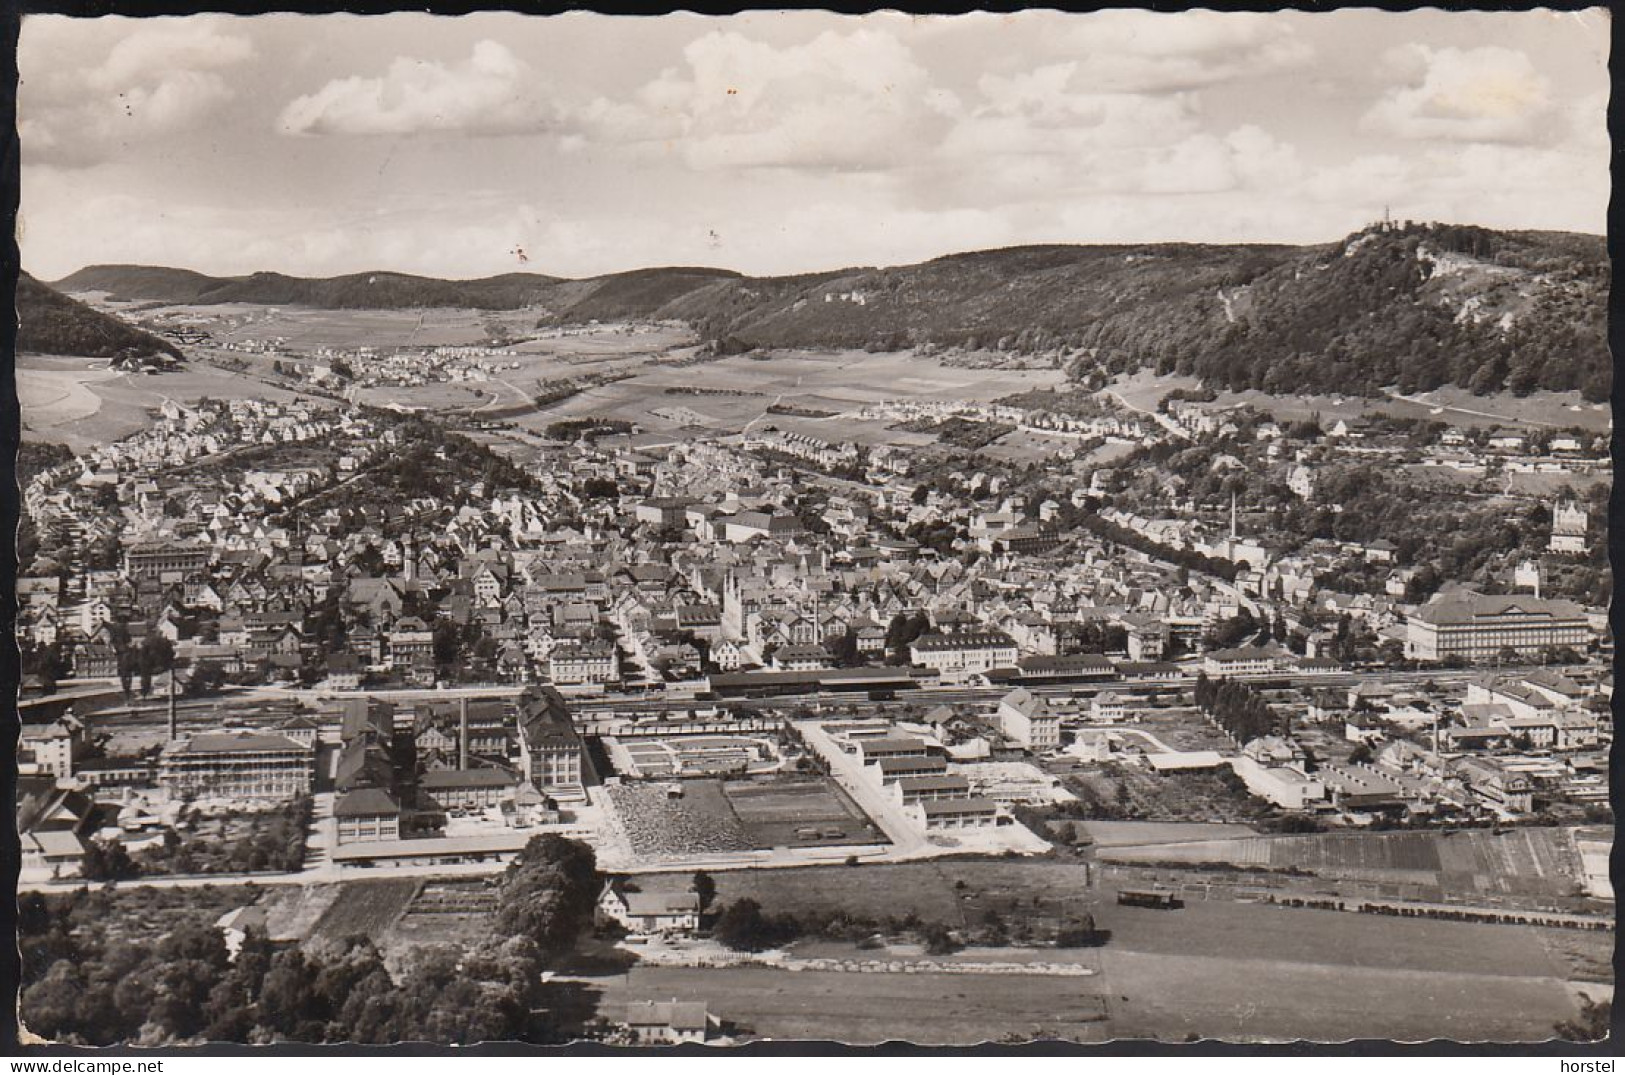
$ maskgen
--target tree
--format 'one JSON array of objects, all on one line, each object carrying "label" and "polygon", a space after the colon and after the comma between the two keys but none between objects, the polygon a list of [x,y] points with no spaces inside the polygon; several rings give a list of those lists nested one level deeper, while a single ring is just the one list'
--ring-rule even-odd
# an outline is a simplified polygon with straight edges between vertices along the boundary
[{"label": "tree", "polygon": [[557,955],[567,950],[592,918],[598,892],[598,877],[593,850],[589,845],[548,833],[530,840],[505,873],[498,902],[497,926],[503,934],[530,938],[544,955]]},{"label": "tree", "polygon": [[778,922],[765,915],[756,900],[744,898],[730,904],[720,913],[712,932],[720,943],[733,950],[754,952],[768,949],[790,938],[793,934],[787,923]]},{"label": "tree", "polygon": [[716,894],[716,884],[713,878],[704,870],[697,870],[693,876],[691,884],[692,889],[698,897],[700,909],[703,912],[708,908]]},{"label": "tree", "polygon": [[946,926],[940,923],[933,922],[926,925],[921,931],[921,936],[928,954],[935,955],[945,955],[957,950],[959,946],[952,933]]},{"label": "tree", "polygon": [[81,876],[90,881],[114,881],[134,879],[140,875],[140,869],[121,842],[105,843],[98,840],[89,840],[81,866]]}]

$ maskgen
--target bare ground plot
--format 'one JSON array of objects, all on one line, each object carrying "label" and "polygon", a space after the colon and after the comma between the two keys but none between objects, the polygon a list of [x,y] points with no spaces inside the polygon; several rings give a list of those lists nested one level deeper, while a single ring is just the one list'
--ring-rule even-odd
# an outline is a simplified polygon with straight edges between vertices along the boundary
[{"label": "bare ground plot", "polygon": [[[1123,731],[1145,731],[1175,751],[1230,751],[1235,746],[1211,724],[1201,718],[1194,708],[1171,708],[1162,710],[1141,709],[1134,712],[1134,723],[1122,726]],[[1137,740],[1137,745],[1148,746],[1143,740]]]},{"label": "bare ground plot", "polygon": [[775,780],[763,782],[730,781],[723,785],[724,792],[746,832],[758,847],[789,847],[884,843],[885,839],[863,812],[837,785],[826,779]]},{"label": "bare ground plot", "polygon": [[1085,1041],[1104,1041],[1104,1006],[1097,978],[1055,976],[798,972],[752,967],[702,969],[636,966],[623,978],[603,979],[600,1013],[614,1019],[634,1000],[702,999],[714,1014],[737,1026],[745,1037],[830,1040],[862,1045],[898,1040],[929,1044],[966,1045],[1011,1038],[1054,1037]]},{"label": "bare ground plot", "polygon": [[634,852],[640,856],[668,856],[754,850],[756,846],[721,789],[719,780],[689,780],[681,782],[682,796],[670,798],[663,784],[623,784],[608,787],[608,795]]},{"label": "bare ground plot", "polygon": [[312,931],[312,938],[342,939],[354,935],[363,935],[376,940],[392,928],[411,903],[422,881],[415,878],[396,878],[387,880],[342,882],[337,900],[318,918]]}]

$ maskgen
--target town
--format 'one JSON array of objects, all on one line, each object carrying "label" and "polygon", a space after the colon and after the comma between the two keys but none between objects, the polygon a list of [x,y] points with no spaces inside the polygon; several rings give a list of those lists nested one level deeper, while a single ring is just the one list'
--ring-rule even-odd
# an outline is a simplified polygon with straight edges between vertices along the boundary
[{"label": "town", "polygon": [[[276,940],[364,931],[380,943],[491,912],[490,880],[552,838],[585,844],[603,881],[590,918],[653,976],[645,989],[555,1031],[625,1041],[737,1040],[773,1032],[691,968],[861,970],[898,964],[863,947],[925,945],[909,972],[1082,977],[1121,917],[1247,906],[1522,925],[1576,935],[1612,929],[1608,779],[1612,651],[1604,529],[1608,438],[1581,428],[1463,424],[1388,415],[1287,419],[1198,390],[1171,389],[1134,407],[1119,392],[1060,385],[993,399],[902,396],[835,412],[762,399],[744,427],[661,430],[607,415],[522,424],[475,409],[436,414],[367,404],[345,385],[380,386],[400,362],[332,353],[294,398],[164,399],[136,433],[80,453],[25,446],[18,631],[24,659],[19,799],[24,889],[69,892],[87,883],[256,885],[219,918],[229,940],[250,922]],[[1023,888],[1048,868],[1065,894],[949,922],[870,915],[808,875],[902,877],[929,864]],[[272,343],[242,379],[284,386],[306,354]],[[1095,997],[1063,1032],[1086,1039],[1103,1029]],[[985,954],[1002,946],[1048,949],[1052,963]],[[799,923],[774,914],[798,887],[809,902]],[[1044,445],[1030,456],[985,450],[1022,437]],[[844,953],[794,938],[864,938]]]}]

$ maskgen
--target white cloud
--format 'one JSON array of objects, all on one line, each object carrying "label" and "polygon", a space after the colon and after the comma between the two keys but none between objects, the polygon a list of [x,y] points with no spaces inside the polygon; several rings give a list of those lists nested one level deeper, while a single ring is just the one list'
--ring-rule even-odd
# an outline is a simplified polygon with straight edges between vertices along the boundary
[{"label": "white cloud", "polygon": [[1282,18],[1255,13],[1195,11],[1172,14],[1112,10],[1082,17],[1053,39],[1058,50],[1078,57],[1092,87],[1104,91],[1152,93],[1196,89],[1244,77],[1253,78],[1303,66],[1313,58],[1313,50]]},{"label": "white cloud", "polygon": [[468,60],[454,65],[402,57],[394,60],[383,77],[355,77],[332,80],[314,93],[296,98],[282,110],[278,127],[288,133],[306,135],[404,135],[437,131],[457,131],[482,134],[532,133],[552,126],[557,115],[540,74],[499,42],[483,40],[475,44]]},{"label": "white cloud", "polygon": [[1394,60],[1411,60],[1421,70],[1405,84],[1389,90],[1362,118],[1363,130],[1407,139],[1485,142],[1529,142],[1541,139],[1547,132],[1543,121],[1552,107],[1549,81],[1522,51],[1493,45],[1470,49],[1406,46]]},{"label": "white cloud", "polygon": [[865,28],[846,34],[825,32],[803,44],[780,48],[731,32],[712,32],[692,42],[684,51],[685,67],[667,69],[625,103],[598,99],[575,110],[575,118],[595,141],[673,144],[690,167],[701,170],[767,168],[858,171],[898,165],[936,142],[959,107],[956,96],[937,87],[905,45],[883,30]]},{"label": "white cloud", "polygon": [[29,40],[35,47],[18,53],[24,58],[19,96],[19,132],[25,160],[62,166],[92,165],[112,156],[125,145],[184,131],[212,116],[236,95],[229,75],[255,57],[253,45],[246,37],[222,31],[214,20],[153,20],[118,40],[98,64],[72,63],[72,55],[57,53],[69,43],[59,38],[51,24],[42,24]]}]

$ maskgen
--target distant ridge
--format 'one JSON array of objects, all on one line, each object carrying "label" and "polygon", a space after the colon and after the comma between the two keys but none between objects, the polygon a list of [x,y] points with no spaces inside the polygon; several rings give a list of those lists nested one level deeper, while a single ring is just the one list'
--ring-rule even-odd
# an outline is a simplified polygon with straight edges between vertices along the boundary
[{"label": "distant ridge", "polygon": [[535,308],[542,324],[637,318],[684,321],[721,353],[767,348],[960,349],[1041,356],[1089,383],[1138,368],[1193,375],[1219,388],[1372,394],[1391,386],[1410,393],[1453,384],[1479,392],[1577,389],[1594,402],[1608,398],[1613,370],[1605,340],[1610,267],[1602,236],[1408,223],[1368,227],[1337,242],[1308,246],[1213,244],[1040,245],[952,254],[915,265],[760,278],[717,269],[660,267],[573,281],[523,273],[461,282],[375,272],[314,281],[268,273],[220,280],[184,270],[93,265],[58,282],[63,290],[167,302],[301,304],[332,308],[393,308],[446,305],[491,309]]},{"label": "distant ridge", "polygon": [[208,305],[235,303],[266,305],[297,305],[331,309],[384,309],[452,307],[494,310],[580,306],[595,311],[585,316],[628,316],[720,279],[736,278],[738,274],[723,270],[695,268],[646,269],[577,281],[530,273],[512,273],[474,280],[447,280],[386,271],[364,272],[329,278],[300,278],[269,271],[236,277],[213,277],[183,269],[127,265],[98,265],[84,268],[55,283],[56,288],[69,293],[102,292],[115,299]]}]

